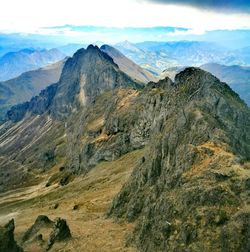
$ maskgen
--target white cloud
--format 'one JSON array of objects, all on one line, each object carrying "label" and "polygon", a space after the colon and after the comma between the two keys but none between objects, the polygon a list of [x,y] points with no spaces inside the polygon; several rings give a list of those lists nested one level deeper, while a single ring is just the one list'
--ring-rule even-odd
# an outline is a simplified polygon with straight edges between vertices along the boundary
[{"label": "white cloud", "polygon": [[109,26],[107,27],[142,27],[165,26],[186,27],[191,29],[191,31],[201,33],[205,31],[220,29],[241,29],[250,28],[250,14],[226,14],[203,11],[187,7],[173,6],[169,6],[144,2],[140,2],[133,0],[69,0],[5,0],[1,2],[0,29],[1,32],[41,32],[41,27],[52,26],[58,26],[67,24],[78,25]]}]

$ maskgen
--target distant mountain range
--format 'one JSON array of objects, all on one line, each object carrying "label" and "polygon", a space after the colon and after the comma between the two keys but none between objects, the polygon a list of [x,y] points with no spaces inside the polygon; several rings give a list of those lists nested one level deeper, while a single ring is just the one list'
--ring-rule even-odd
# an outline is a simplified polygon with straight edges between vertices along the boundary
[{"label": "distant mountain range", "polygon": [[28,71],[37,69],[46,65],[54,63],[61,60],[65,58],[65,54],[61,53],[58,49],[44,50],[25,49],[15,52],[10,52],[6,54],[0,58],[0,81],[8,80],[14,78],[23,73]]},{"label": "distant mountain range", "polygon": [[165,42],[149,42],[135,43],[135,44],[125,41],[126,42],[119,43],[113,46],[115,47],[128,57],[141,66],[155,73],[155,74],[159,74],[167,68],[178,66],[198,66],[212,62],[228,65],[250,65],[250,60],[249,53],[250,49],[249,47],[238,50],[231,50],[221,47],[214,43],[191,41]]},{"label": "distant mountain range", "polygon": [[30,100],[33,96],[38,95],[41,90],[54,83],[58,82],[60,77],[63,66],[64,66],[65,60],[63,60],[58,62],[36,70],[26,72],[15,78],[4,82],[0,82],[0,122],[4,117],[5,113],[14,105]]},{"label": "distant mountain range", "polygon": [[171,59],[171,58],[164,54],[158,54],[154,52],[146,50],[144,50],[140,48],[135,44],[125,41],[126,42],[119,43],[113,46],[121,52],[126,56],[142,67],[148,70],[152,73],[157,76],[159,74],[165,69],[173,65],[178,65],[178,63],[175,59]]}]

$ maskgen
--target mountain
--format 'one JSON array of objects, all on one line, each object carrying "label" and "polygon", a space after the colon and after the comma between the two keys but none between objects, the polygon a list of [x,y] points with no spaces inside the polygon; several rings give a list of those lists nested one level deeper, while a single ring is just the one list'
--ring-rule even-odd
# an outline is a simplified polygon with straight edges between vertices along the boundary
[{"label": "mountain", "polygon": [[183,41],[161,42],[147,42],[137,43],[136,46],[145,51],[155,52],[158,55],[166,55],[170,58],[175,59],[178,63],[179,66],[197,66],[208,63],[213,62],[229,65],[227,64],[246,64],[248,63],[241,58],[242,53],[236,50],[230,50],[214,43],[202,41]]},{"label": "mountain", "polygon": [[53,83],[58,82],[65,62],[64,60],[58,62],[36,70],[26,72],[15,78],[4,82],[0,82],[0,88],[1,92],[0,99],[0,120],[4,119],[5,113],[14,105],[28,101],[34,96],[39,95],[40,91]]},{"label": "mountain", "polygon": [[243,67],[238,65],[228,66],[212,63],[208,64],[206,64],[201,66],[201,68],[212,73],[214,75],[223,81],[229,84],[232,89],[239,94],[244,101],[250,106],[250,67]]},{"label": "mountain", "polygon": [[54,117],[62,118],[66,117],[81,107],[95,101],[96,97],[105,91],[111,90],[116,87],[119,87],[124,85],[134,87],[141,88],[144,86],[134,81],[126,74],[120,71],[119,67],[114,62],[112,58],[102,51],[96,46],[90,45],[86,50],[82,48],[75,53],[72,58],[69,58],[64,65],[64,67],[59,82],[45,89],[37,96],[32,98],[30,102],[23,103],[15,106],[10,109],[7,114],[8,119],[15,121],[21,120],[27,113],[36,114],[42,114],[49,108]]},{"label": "mountain", "polygon": [[153,122],[150,134],[150,140],[145,146],[145,154],[134,170],[120,192],[114,200],[107,215],[135,223],[135,227],[129,242],[142,251],[248,251],[250,247],[248,239],[250,214],[248,197],[249,191],[249,150],[250,146],[249,109],[229,87],[210,74],[201,70],[193,68],[187,68],[176,76],[174,84],[168,78],[156,84],[151,84],[152,88],[148,93],[147,107],[145,111],[145,116],[148,111],[154,111]]},{"label": "mountain", "polygon": [[129,59],[121,53],[116,49],[115,48],[108,45],[102,45],[100,49],[109,55],[119,67],[122,71],[134,79],[138,81],[146,84],[150,81],[157,81],[157,78],[147,70],[142,68]]},{"label": "mountain", "polygon": [[6,54],[0,58],[0,81],[4,81],[16,77],[25,72],[39,68],[56,62],[62,60],[66,56],[58,50],[56,49],[44,50],[24,49],[17,52],[10,52]]},{"label": "mountain", "polygon": [[235,50],[234,51],[235,55],[236,55],[240,58],[241,64],[242,65],[248,65],[249,67],[250,63],[250,46],[242,48]]},{"label": "mountain", "polygon": [[[15,237],[17,242],[27,251],[38,251],[44,249],[47,243],[51,245],[49,236],[50,218],[62,217],[67,220],[72,238],[53,244],[52,251],[172,251],[248,251],[250,247],[249,240],[250,212],[249,208],[250,110],[234,91],[227,85],[211,74],[198,68],[187,68],[179,73],[173,82],[169,77],[156,83],[151,81],[145,87],[134,81],[119,69],[111,57],[96,47],[90,46],[86,49],[80,49],[65,64],[59,82],[50,86],[29,102],[15,107],[8,112],[9,120],[0,126],[0,197],[0,223],[7,223],[9,218],[15,218],[17,225]],[[47,220],[47,225],[37,225],[40,219]],[[57,233],[62,233],[58,224]],[[49,216],[40,218],[41,213]]]}]

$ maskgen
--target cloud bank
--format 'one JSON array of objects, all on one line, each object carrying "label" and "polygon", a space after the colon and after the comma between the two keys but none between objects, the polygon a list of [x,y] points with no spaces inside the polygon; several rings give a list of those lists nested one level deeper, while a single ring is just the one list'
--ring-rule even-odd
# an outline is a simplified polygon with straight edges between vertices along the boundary
[{"label": "cloud bank", "polygon": [[189,6],[201,9],[211,10],[214,11],[239,12],[246,13],[250,13],[250,1],[248,0],[144,0],[147,2],[158,3],[165,4],[178,5]]},{"label": "cloud bank", "polygon": [[[43,29],[43,27],[51,27],[64,26],[68,24],[76,26],[99,26],[124,29],[130,27],[134,28],[139,27],[180,27],[187,28],[187,31],[177,31],[178,33],[195,34],[202,34],[206,31],[221,30],[250,29],[250,13],[230,13],[230,15],[217,11],[208,11],[197,8],[192,8],[186,5],[206,6],[211,6],[210,9],[214,6],[224,6],[220,0],[213,1],[215,5],[208,5],[208,0],[203,1],[171,0],[105,0],[85,0],[52,0],[10,0],[1,2],[0,33],[11,33],[15,32],[43,34],[45,33],[53,35],[51,30]],[[83,31],[72,30],[70,26],[58,31],[66,35],[79,36]],[[242,9],[248,5],[247,2],[238,6],[242,7],[237,7],[235,1],[230,8],[238,8]],[[232,3],[232,0],[223,1]],[[240,4],[242,0],[237,1]],[[179,3],[179,5],[174,4]]]}]

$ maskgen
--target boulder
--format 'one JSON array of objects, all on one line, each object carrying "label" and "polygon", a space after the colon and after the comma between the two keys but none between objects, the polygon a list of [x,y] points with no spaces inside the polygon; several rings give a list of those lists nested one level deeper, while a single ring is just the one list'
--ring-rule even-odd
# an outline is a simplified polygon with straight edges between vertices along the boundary
[{"label": "boulder", "polygon": [[15,228],[14,219],[11,219],[6,225],[2,227],[0,227],[0,252],[23,252],[23,249],[19,246],[17,244],[14,238],[14,232]]},{"label": "boulder", "polygon": [[48,240],[47,247],[47,251],[50,250],[53,245],[56,241],[63,241],[68,239],[71,238],[71,233],[69,228],[65,219],[57,218],[53,227],[53,230],[50,235]]}]

